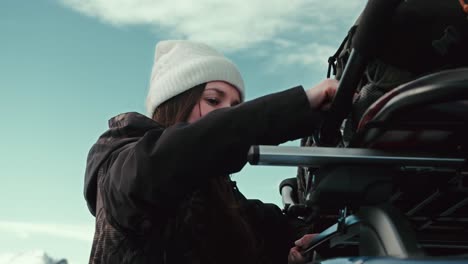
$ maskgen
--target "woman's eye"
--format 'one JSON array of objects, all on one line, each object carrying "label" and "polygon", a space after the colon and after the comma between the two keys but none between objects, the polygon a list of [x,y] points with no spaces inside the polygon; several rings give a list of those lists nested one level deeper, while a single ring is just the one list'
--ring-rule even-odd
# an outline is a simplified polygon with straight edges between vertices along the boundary
[{"label": "woman's eye", "polygon": [[207,98],[206,101],[211,105],[215,106],[219,104],[219,100],[215,98]]}]

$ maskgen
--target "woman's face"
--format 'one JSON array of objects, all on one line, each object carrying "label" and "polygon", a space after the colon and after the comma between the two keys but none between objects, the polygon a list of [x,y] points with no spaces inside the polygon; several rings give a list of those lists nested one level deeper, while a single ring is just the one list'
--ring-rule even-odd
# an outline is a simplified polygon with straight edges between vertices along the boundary
[{"label": "woman's face", "polygon": [[188,118],[187,122],[191,123],[196,121],[205,115],[214,110],[222,108],[229,107],[236,105],[240,103],[240,95],[237,89],[233,86],[227,83],[220,81],[214,81],[206,84],[205,90],[203,92],[200,100],[193,108],[191,113]]}]

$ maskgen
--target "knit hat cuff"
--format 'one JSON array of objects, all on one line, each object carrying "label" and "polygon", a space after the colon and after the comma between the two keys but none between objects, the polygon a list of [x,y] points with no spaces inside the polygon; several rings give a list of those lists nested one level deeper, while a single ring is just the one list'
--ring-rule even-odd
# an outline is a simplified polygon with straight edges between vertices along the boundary
[{"label": "knit hat cuff", "polygon": [[[188,61],[175,68],[172,68],[170,72],[166,72],[161,76],[153,75],[153,79],[157,77],[157,81],[151,79],[151,84],[146,103],[147,116],[152,117],[155,109],[161,104],[171,98],[183,92],[200,84],[213,81],[224,81],[236,87],[240,94],[242,102],[244,99],[244,84],[241,76],[235,65],[230,61],[223,57],[211,56],[207,56],[190,61]],[[156,75],[158,69],[154,69]]]}]

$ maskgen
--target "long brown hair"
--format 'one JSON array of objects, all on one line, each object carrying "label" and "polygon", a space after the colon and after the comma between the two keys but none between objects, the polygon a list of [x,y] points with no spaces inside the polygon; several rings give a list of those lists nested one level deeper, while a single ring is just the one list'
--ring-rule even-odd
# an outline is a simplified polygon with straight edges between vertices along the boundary
[{"label": "long brown hair", "polygon": [[[197,248],[207,252],[199,252],[200,255],[211,256],[208,258],[216,263],[258,263],[258,250],[255,236],[235,196],[229,176],[220,176],[208,178],[206,195],[205,198],[209,199],[208,204],[212,205],[211,212],[206,215],[199,215],[197,221],[209,222],[211,231],[205,234],[207,239],[201,241]],[[162,104],[156,108],[153,114],[153,119],[162,125],[168,127],[180,122],[185,122],[194,108],[200,102],[206,83],[203,83],[172,98]],[[222,244],[218,242],[223,240],[230,242]],[[227,234],[230,237],[219,237]],[[214,248],[218,248],[217,252],[213,252]],[[205,219],[208,217],[217,219]],[[225,247],[220,250],[219,247]],[[227,253],[232,256],[226,256]]]},{"label": "long brown hair", "polygon": [[163,126],[168,127],[180,122],[188,121],[187,120],[194,106],[199,102],[206,85],[207,84],[203,83],[176,96],[164,102],[156,108],[153,114],[153,119]]}]

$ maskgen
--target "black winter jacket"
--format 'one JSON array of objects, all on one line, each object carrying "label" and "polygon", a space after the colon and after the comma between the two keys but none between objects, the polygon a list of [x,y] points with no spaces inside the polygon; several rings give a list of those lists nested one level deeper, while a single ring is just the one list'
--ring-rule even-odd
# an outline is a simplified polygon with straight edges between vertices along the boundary
[{"label": "black winter jacket", "polygon": [[[210,177],[221,177],[240,171],[246,162],[246,155],[250,146],[258,144],[274,145],[309,135],[322,119],[322,113],[311,110],[303,88],[298,87],[279,93],[268,95],[234,107],[215,110],[194,123],[181,123],[168,128],[163,127],[151,119],[136,113],[120,114],[109,121],[109,129],[98,139],[89,152],[85,180],[85,195],[90,211],[96,218],[96,227],[90,263],[197,263],[220,262],[197,254],[196,247],[205,234],[221,230],[209,231],[215,227],[224,225],[216,220],[216,203],[212,203],[206,193],[205,184]],[[277,206],[265,204],[257,200],[247,200],[233,187],[234,192],[256,237],[262,246],[263,261],[271,263],[287,263],[288,251],[300,234],[293,227],[290,220],[282,214]],[[190,222],[193,210],[209,216]],[[230,243],[220,244],[219,254]]]}]

